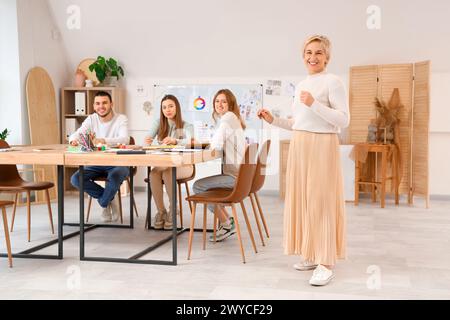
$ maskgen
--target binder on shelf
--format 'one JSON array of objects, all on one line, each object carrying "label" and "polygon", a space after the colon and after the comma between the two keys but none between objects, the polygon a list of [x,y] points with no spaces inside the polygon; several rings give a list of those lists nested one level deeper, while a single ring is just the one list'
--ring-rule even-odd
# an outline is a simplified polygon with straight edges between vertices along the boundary
[{"label": "binder on shelf", "polygon": [[66,118],[65,121],[65,135],[67,142],[71,134],[73,134],[77,129],[77,123],[75,118]]},{"label": "binder on shelf", "polygon": [[75,114],[78,115],[85,115],[86,113],[86,93],[84,92],[76,92],[75,95]]}]

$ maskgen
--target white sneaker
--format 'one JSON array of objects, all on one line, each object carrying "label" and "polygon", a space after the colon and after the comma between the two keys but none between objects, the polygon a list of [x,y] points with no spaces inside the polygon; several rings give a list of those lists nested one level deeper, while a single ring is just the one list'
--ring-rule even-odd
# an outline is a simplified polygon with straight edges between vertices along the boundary
[{"label": "white sneaker", "polygon": [[110,204],[112,213],[112,222],[116,222],[119,220],[120,216],[120,206],[119,202],[118,195],[116,195]]},{"label": "white sneaker", "polygon": [[317,286],[322,286],[326,285],[334,278],[334,274],[333,271],[319,264],[315,270],[314,269],[313,275],[309,281],[310,285]]},{"label": "white sneaker", "polygon": [[[235,224],[234,219],[233,217],[230,217],[229,222],[228,224],[224,224],[219,226],[219,228],[216,233],[216,242],[219,242],[224,240],[232,235],[236,233],[236,228]],[[215,242],[214,239],[214,235],[212,235],[208,238],[210,242]]]},{"label": "white sneaker", "polygon": [[167,212],[165,209],[164,210],[160,212],[158,211],[156,215],[154,223],[154,228],[158,230],[164,229],[163,228],[165,223]]},{"label": "white sneaker", "polygon": [[109,204],[106,208],[103,208],[101,216],[102,221],[105,222],[111,222],[112,220],[111,212],[111,208]]},{"label": "white sneaker", "polygon": [[293,265],[294,269],[301,271],[305,271],[314,269],[318,266],[315,263],[304,260],[303,259],[300,263],[296,264]]}]

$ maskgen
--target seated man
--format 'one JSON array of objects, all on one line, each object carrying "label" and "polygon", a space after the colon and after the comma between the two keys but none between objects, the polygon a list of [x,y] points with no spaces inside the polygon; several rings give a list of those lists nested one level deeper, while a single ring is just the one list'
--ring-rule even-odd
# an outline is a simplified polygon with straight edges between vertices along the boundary
[{"label": "seated man", "polygon": [[[94,133],[93,141],[94,145],[101,144],[129,144],[129,138],[127,124],[127,116],[113,112],[113,104],[110,94],[106,92],[101,91],[95,94],[93,109],[94,107],[94,114],[88,116],[79,129],[69,137],[69,143],[73,146],[79,145],[80,134]],[[86,166],[84,172],[84,189],[91,197],[95,198],[103,209],[102,216],[104,222],[118,221],[120,214],[119,199],[116,195],[122,182],[129,174],[129,167],[103,166]],[[71,184],[79,190],[79,170],[71,178]],[[100,177],[107,177],[105,189],[93,181]]]}]

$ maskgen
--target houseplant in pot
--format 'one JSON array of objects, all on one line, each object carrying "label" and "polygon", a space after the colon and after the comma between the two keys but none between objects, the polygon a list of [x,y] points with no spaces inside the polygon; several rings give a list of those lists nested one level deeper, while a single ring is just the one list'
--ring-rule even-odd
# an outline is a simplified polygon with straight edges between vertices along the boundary
[{"label": "houseplant in pot", "polygon": [[7,136],[11,133],[7,130],[9,129],[5,129],[1,132],[0,133],[0,140],[4,140],[6,141]]},{"label": "houseplant in pot", "polygon": [[122,67],[118,64],[117,60],[112,58],[106,59],[102,56],[98,56],[97,60],[88,67],[91,72],[95,71],[97,77],[100,82],[102,86],[116,86],[119,78],[124,76],[124,71]]}]

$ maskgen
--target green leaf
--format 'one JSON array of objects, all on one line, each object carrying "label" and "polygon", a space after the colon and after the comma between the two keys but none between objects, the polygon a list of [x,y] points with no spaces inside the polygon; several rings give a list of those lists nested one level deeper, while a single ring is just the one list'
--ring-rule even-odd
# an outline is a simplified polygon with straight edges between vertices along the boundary
[{"label": "green leaf", "polygon": [[112,69],[117,69],[117,61],[112,58],[111,58],[108,60],[108,64],[111,68]]},{"label": "green leaf", "polygon": [[96,75],[99,81],[102,83],[106,76],[106,73],[104,69],[99,66],[98,65],[95,69]]},{"label": "green leaf", "polygon": [[0,133],[0,140],[6,140],[7,136],[11,133],[7,130],[9,129],[6,129]]}]

